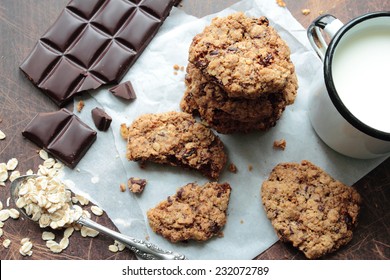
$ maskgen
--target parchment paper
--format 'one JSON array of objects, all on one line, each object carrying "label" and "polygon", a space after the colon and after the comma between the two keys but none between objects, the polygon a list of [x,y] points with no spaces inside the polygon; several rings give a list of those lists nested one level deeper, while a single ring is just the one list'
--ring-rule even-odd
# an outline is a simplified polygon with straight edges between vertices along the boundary
[{"label": "parchment paper", "polygon": [[[108,92],[107,87],[81,97],[86,105],[81,113],[76,113],[84,121],[92,127],[91,109],[101,106],[114,119],[108,132],[99,132],[97,140],[79,164],[75,170],[65,169],[65,177],[75,182],[74,191],[85,195],[104,209],[122,233],[142,239],[147,238],[162,248],[173,250],[183,253],[190,259],[252,259],[272,245],[278,239],[263,210],[260,198],[260,186],[274,166],[280,162],[308,160],[321,167],[333,176],[347,184],[352,184],[362,177],[384,160],[383,158],[374,160],[356,160],[339,155],[322,143],[311,127],[307,112],[307,100],[310,95],[322,81],[322,64],[311,48],[306,38],[306,31],[292,16],[287,9],[277,6],[275,1],[246,0],[218,13],[198,20],[175,8],[154,39],[122,81],[131,80],[137,94],[137,99],[132,102],[122,101]],[[186,66],[189,46],[194,35],[201,32],[214,16],[224,16],[237,11],[243,11],[250,16],[267,16],[270,21],[290,47],[292,54],[291,58],[296,67],[299,83],[298,95],[294,104],[288,107],[275,127],[264,133],[253,133],[245,135],[219,135],[226,146],[230,162],[234,163],[238,169],[237,175],[224,170],[219,182],[230,182],[232,191],[228,212],[228,220],[223,232],[224,238],[215,238],[203,243],[192,242],[173,244],[151,231],[145,218],[147,210],[174,193],[180,187],[190,182],[196,181],[201,185],[208,180],[197,173],[180,168],[149,164],[146,169],[141,169],[137,163],[126,161],[126,142],[120,137],[119,128],[121,123],[129,124],[143,113],[164,112],[174,110],[179,111],[179,104],[184,92],[184,71],[180,71],[174,76],[173,64]],[[119,183],[126,183],[130,176],[145,178],[148,182],[144,192],[140,195],[119,192]],[[287,145],[285,152],[273,149],[273,140],[286,139]],[[249,165],[253,166],[252,172],[248,170]]]}]

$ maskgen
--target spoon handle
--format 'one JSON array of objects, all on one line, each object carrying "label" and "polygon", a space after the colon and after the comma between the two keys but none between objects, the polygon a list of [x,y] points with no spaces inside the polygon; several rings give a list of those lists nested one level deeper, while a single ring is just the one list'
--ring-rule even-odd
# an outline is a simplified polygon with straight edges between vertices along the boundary
[{"label": "spoon handle", "polygon": [[148,242],[127,236],[107,228],[95,222],[90,219],[85,217],[81,217],[77,222],[80,224],[93,229],[122,243],[125,245],[139,257],[143,259],[150,260],[185,260],[186,258],[184,255],[170,251],[164,250],[153,244]]}]

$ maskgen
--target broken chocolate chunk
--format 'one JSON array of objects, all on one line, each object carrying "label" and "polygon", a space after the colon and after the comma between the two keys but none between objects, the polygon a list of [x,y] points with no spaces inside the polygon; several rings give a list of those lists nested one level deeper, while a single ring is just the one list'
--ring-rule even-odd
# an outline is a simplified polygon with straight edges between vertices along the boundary
[{"label": "broken chocolate chunk", "polygon": [[38,113],[27,126],[22,133],[22,135],[40,147],[44,149],[58,159],[71,168],[74,168],[84,155],[96,139],[97,133],[83,122],[75,115],[66,109],[62,109],[58,111],[46,113]]},{"label": "broken chocolate chunk", "polygon": [[126,100],[131,100],[136,99],[136,95],[133,87],[130,81],[126,81],[126,82],[120,84],[116,86],[109,89],[110,92],[114,95],[118,97],[122,98]]},{"label": "broken chocolate chunk", "polygon": [[91,111],[93,120],[95,125],[98,130],[103,131],[107,131],[110,126],[112,119],[103,109],[96,107]]}]

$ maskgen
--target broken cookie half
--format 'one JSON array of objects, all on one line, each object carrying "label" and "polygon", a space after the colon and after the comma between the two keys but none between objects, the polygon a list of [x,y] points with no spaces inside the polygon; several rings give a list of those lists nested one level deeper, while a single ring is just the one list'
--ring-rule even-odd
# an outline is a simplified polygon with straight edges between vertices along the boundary
[{"label": "broken cookie half", "polygon": [[175,166],[180,166],[197,170],[206,176],[212,179],[218,179],[219,176],[226,163],[227,158],[222,141],[211,130],[195,120],[190,114],[181,112],[166,112],[168,113],[150,114],[144,114],[134,121],[127,129],[127,158],[132,161],[138,161],[143,162],[148,161]]},{"label": "broken cookie half", "polygon": [[173,195],[169,197],[147,212],[150,227],[155,232],[172,242],[176,242],[188,240],[205,241],[214,236],[223,236],[221,231],[227,220],[227,211],[231,190],[230,184],[226,183],[221,184],[214,182],[210,182],[200,186],[195,183],[190,183],[181,188]]}]

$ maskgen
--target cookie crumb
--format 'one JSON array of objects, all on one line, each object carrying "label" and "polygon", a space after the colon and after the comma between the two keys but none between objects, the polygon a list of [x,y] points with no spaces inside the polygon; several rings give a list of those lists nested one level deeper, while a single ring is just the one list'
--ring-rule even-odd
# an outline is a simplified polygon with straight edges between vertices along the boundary
[{"label": "cookie crumb", "polygon": [[301,10],[302,14],[306,16],[306,15],[310,14],[311,10],[309,9],[303,9]]},{"label": "cookie crumb", "polygon": [[125,192],[126,190],[126,185],[123,183],[121,183],[120,186],[120,190],[121,192]]},{"label": "cookie crumb", "polygon": [[285,139],[281,139],[279,140],[275,140],[273,144],[273,146],[276,150],[277,149],[285,150],[286,146],[286,141]]},{"label": "cookie crumb", "polygon": [[248,166],[248,170],[251,172],[253,169],[253,167],[250,163]]},{"label": "cookie crumb", "polygon": [[141,193],[144,189],[147,183],[148,182],[144,179],[139,178],[135,177],[131,177],[128,181],[128,186],[129,190],[133,193]]},{"label": "cookie crumb", "polygon": [[241,219],[240,222],[240,224],[244,224],[244,220]]},{"label": "cookie crumb", "polygon": [[232,163],[230,163],[228,169],[231,173],[237,173],[237,169],[236,165],[235,165]]},{"label": "cookie crumb", "polygon": [[282,0],[276,0],[276,3],[281,7],[286,7],[286,3]]},{"label": "cookie crumb", "polygon": [[176,71],[174,71],[173,74],[176,75],[179,73]]},{"label": "cookie crumb", "polygon": [[83,100],[80,100],[77,105],[77,111],[80,113],[84,107],[85,105],[85,104]]},{"label": "cookie crumb", "polygon": [[128,129],[127,125],[124,123],[123,122],[120,126],[120,133],[121,137],[125,140],[127,140],[129,132]]}]

